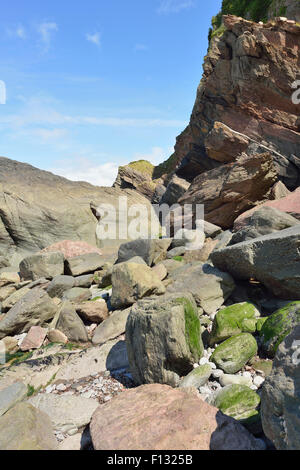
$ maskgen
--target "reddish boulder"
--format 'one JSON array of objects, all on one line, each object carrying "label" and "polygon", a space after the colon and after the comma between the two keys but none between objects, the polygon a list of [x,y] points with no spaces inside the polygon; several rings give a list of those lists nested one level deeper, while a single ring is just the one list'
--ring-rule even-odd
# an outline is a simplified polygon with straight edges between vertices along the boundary
[{"label": "reddish boulder", "polygon": [[32,349],[37,349],[41,347],[47,335],[48,330],[39,326],[32,326],[29,331],[27,335],[22,342],[19,348],[23,351],[28,351]]},{"label": "reddish boulder", "polygon": [[233,419],[224,415],[215,408],[209,405],[198,397],[196,389],[174,389],[165,385],[151,384],[153,385],[145,385],[124,392],[109,402],[98,407],[93,416],[90,427],[93,444],[96,450],[260,450],[259,443],[243,426]]},{"label": "reddish boulder", "polygon": [[82,241],[77,241],[66,240],[59,242],[49,246],[42,250],[42,252],[56,252],[61,251],[66,259],[71,258],[85,254],[91,253],[95,253],[102,254],[98,248],[87,243]]}]

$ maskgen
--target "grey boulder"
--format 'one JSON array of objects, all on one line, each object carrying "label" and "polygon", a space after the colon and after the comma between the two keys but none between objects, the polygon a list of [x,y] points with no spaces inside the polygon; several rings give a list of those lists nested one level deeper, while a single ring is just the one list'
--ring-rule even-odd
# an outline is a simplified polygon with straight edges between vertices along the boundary
[{"label": "grey boulder", "polygon": [[31,280],[35,281],[41,278],[51,279],[55,277],[64,273],[64,255],[60,252],[48,252],[46,253],[37,253],[29,256],[23,259],[20,263],[19,268],[20,272],[20,276],[25,280]]},{"label": "grey boulder", "polygon": [[274,361],[272,373],[267,377],[262,389],[261,404],[261,411],[263,428],[266,435],[274,444],[278,450],[300,450],[300,417],[299,413],[300,405],[300,325],[298,325],[279,347]]},{"label": "grey boulder", "polygon": [[216,267],[229,273],[236,279],[241,280],[248,280],[253,278],[261,282],[276,296],[285,299],[300,299],[300,254],[299,250],[300,232],[300,225],[297,226],[228,247],[222,250],[216,251],[211,255],[211,259]]}]

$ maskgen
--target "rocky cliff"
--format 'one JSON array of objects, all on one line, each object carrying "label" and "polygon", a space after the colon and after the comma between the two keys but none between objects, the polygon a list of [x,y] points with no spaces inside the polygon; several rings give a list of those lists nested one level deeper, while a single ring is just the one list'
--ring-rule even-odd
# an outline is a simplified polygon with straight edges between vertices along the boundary
[{"label": "rocky cliff", "polygon": [[84,182],[73,182],[48,172],[39,170],[30,165],[0,157],[0,255],[8,260],[10,264],[15,264],[28,253],[37,251],[59,241],[68,239],[73,241],[80,240],[87,242],[95,246],[101,245],[101,241],[96,239],[96,227],[98,222],[96,211],[98,204],[105,203],[118,207],[118,196],[127,195],[129,203],[142,203],[149,204],[147,200],[132,189],[108,188],[96,187]]}]

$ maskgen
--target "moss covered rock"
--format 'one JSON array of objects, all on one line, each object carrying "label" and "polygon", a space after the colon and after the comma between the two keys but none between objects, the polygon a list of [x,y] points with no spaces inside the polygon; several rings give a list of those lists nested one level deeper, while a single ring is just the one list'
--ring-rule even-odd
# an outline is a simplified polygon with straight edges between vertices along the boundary
[{"label": "moss covered rock", "polygon": [[255,338],[251,334],[247,333],[243,333],[232,337],[228,339],[219,345],[217,347],[211,357],[211,361],[215,363],[217,367],[221,369],[225,372],[229,374],[233,374],[241,370],[244,365],[251,359],[256,355],[258,349],[257,344]]},{"label": "moss covered rock", "polygon": [[209,364],[205,364],[196,368],[185,377],[183,379],[180,384],[180,388],[193,387],[198,388],[206,384],[212,373],[212,368]]},{"label": "moss covered rock", "polygon": [[247,332],[252,333],[256,331],[257,318],[261,315],[254,305],[247,302],[232,305],[221,310],[217,314],[214,319],[210,342],[211,345],[221,342],[235,335],[237,335],[243,332]]},{"label": "moss covered rock", "polygon": [[260,398],[258,394],[245,385],[229,385],[222,389],[216,396],[213,404],[226,415],[233,417],[235,419],[240,421],[244,424],[253,424],[254,421],[259,420],[259,413],[258,409],[260,402]]},{"label": "moss covered rock", "polygon": [[161,297],[154,297],[139,301],[132,308],[126,324],[126,342],[130,367],[134,380],[138,384],[159,383],[177,386],[181,377],[190,373],[193,369],[193,365],[199,361],[203,354],[203,344],[201,336],[201,327],[197,307],[193,298],[190,294],[179,294],[165,295]]},{"label": "moss covered rock", "polygon": [[300,322],[300,301],[293,302],[278,310],[269,317],[267,318],[262,327],[260,333],[260,337],[263,350],[268,356],[272,358],[274,357],[279,346],[282,342]]}]

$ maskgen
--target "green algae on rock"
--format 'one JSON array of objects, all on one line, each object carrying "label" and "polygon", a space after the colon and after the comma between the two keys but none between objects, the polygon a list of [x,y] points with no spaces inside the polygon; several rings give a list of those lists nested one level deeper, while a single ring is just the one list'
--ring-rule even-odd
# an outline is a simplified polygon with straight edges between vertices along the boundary
[{"label": "green algae on rock", "polygon": [[258,348],[255,338],[250,333],[242,333],[228,339],[219,345],[217,347],[211,357],[211,361],[215,363],[220,369],[229,374],[234,374],[243,368],[245,364],[256,355]]}]

